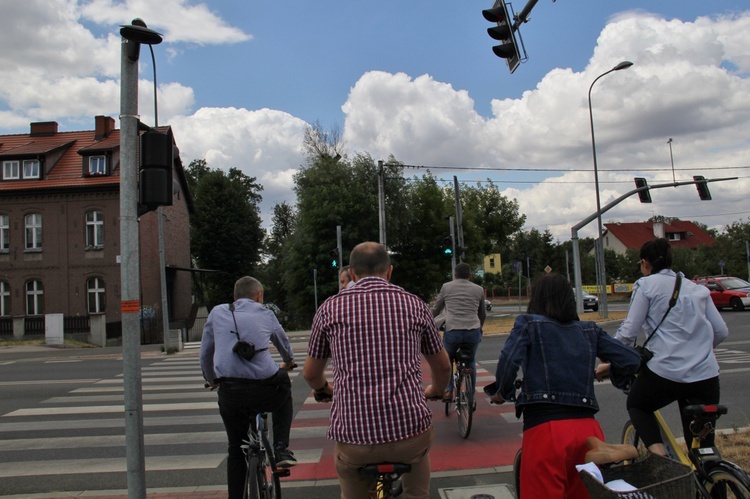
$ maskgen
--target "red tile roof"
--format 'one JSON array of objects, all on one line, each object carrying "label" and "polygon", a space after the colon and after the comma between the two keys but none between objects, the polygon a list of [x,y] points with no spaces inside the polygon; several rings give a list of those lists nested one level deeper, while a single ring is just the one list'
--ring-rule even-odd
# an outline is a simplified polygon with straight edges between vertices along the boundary
[{"label": "red tile roof", "polygon": [[[655,239],[654,228],[654,222],[641,222],[639,223],[613,223],[605,224],[607,231],[615,237],[629,249],[639,249],[646,242]],[[680,248],[693,248],[704,245],[712,245],[715,239],[695,224],[689,221],[672,220],[670,223],[664,222],[664,233],[665,237],[673,233],[685,233],[687,238],[678,240],[670,240],[670,244],[674,247]]]},{"label": "red tile roof", "polygon": [[68,187],[78,187],[113,184],[119,184],[119,164],[111,166],[112,170],[110,175],[85,177],[83,173],[83,157],[78,151],[92,153],[119,149],[120,130],[113,130],[105,139],[95,140],[95,130],[88,131],[60,132],[49,135],[18,134],[14,135],[0,135],[0,160],[19,155],[29,156],[47,154],[49,160],[57,155],[59,150],[62,154],[53,165],[44,165],[48,172],[40,179],[0,180],[0,192],[8,192],[20,190]]}]

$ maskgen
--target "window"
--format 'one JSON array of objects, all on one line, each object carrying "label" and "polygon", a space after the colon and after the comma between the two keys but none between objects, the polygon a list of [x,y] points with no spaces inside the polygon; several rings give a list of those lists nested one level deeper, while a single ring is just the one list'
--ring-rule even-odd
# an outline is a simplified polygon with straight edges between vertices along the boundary
[{"label": "window", "polygon": [[491,257],[489,260],[489,267],[493,269],[495,268],[495,261],[494,257]]},{"label": "window", "polygon": [[90,211],[85,214],[86,232],[86,248],[103,248],[103,232],[104,230],[103,215],[102,211]]},{"label": "window", "polygon": [[19,161],[3,161],[3,180],[20,179],[20,168]]},{"label": "window", "polygon": [[0,316],[10,316],[10,288],[8,283],[4,281],[0,281]]},{"label": "window", "polygon": [[40,164],[38,160],[23,160],[23,178],[40,178]]},{"label": "window", "polygon": [[25,249],[36,249],[40,250],[42,247],[42,214],[34,213],[25,216]]},{"label": "window", "polygon": [[106,168],[106,156],[90,156],[89,159],[89,166],[88,173],[91,175],[104,175],[107,173]]},{"label": "window", "polygon": [[105,299],[105,288],[103,280],[98,277],[87,279],[88,311],[90,313],[104,313],[106,304]]},{"label": "window", "polygon": [[682,233],[676,232],[672,233],[667,233],[667,239],[670,241],[678,241],[684,239],[682,236]]},{"label": "window", "polygon": [[26,282],[26,299],[27,303],[26,310],[27,315],[44,315],[44,304],[43,287],[41,281],[34,280]]},{"label": "window", "polygon": [[4,253],[9,251],[9,236],[10,234],[9,219],[8,215],[0,215],[0,253]]}]

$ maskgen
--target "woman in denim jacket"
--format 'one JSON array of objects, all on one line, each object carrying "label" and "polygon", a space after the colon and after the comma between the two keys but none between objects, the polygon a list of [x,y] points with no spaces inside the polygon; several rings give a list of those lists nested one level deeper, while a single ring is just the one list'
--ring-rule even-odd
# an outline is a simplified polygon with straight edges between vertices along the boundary
[{"label": "woman in denim jacket", "polygon": [[[575,469],[575,464],[583,464],[586,451],[585,439],[592,435],[604,440],[604,435],[594,415],[599,409],[594,391],[595,369],[598,358],[611,363],[617,376],[633,374],[640,366],[640,357],[634,349],[612,338],[592,321],[579,321],[572,286],[561,274],[551,273],[541,277],[532,288],[527,314],[518,316],[508,339],[501,352],[496,372],[496,382],[485,389],[495,403],[515,401],[517,418],[523,414],[523,435],[521,471],[521,489],[523,498],[589,498],[588,494]],[[516,398],[515,380],[520,367],[524,371],[521,392]]]}]

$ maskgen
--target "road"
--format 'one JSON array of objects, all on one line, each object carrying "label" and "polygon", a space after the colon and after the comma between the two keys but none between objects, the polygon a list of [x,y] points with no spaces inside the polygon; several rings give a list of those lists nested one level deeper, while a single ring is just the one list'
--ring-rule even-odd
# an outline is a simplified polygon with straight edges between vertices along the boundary
[{"label": "road", "polygon": [[[0,349],[0,386],[4,397],[0,398],[0,496],[30,497],[46,492],[126,490],[121,355],[112,349],[72,350],[38,349]],[[176,487],[199,486],[222,491],[225,481],[225,437],[216,405],[216,393],[203,390],[195,349],[167,357],[150,347],[143,350],[142,368],[147,485],[150,491]],[[431,454],[433,471],[432,497],[470,497],[461,492],[501,494],[494,497],[512,497],[505,483],[510,482],[509,466],[520,441],[521,427],[510,406],[491,406],[480,396],[474,427],[467,441],[458,437],[455,415],[445,416],[441,402],[432,402],[438,438]],[[300,462],[283,484],[285,498],[329,498],[339,494],[331,456],[332,443],[324,438],[329,407],[314,402],[309,389],[297,372],[292,374],[295,415],[292,432],[292,446]],[[750,312],[721,312],[730,327],[730,338],[716,350],[722,369],[722,402],[730,407],[730,414],[720,419],[720,428],[745,427],[750,419],[750,401],[745,380],[750,369]],[[602,409],[598,416],[609,441],[617,441],[626,418],[624,395],[607,383],[597,384],[597,395]],[[505,337],[485,337],[478,353],[478,389],[492,380],[497,359]],[[298,358],[304,358],[306,334],[295,334],[291,340]],[[667,411],[668,422],[676,427],[677,415]],[[606,330],[613,333],[617,324],[605,325]]]}]

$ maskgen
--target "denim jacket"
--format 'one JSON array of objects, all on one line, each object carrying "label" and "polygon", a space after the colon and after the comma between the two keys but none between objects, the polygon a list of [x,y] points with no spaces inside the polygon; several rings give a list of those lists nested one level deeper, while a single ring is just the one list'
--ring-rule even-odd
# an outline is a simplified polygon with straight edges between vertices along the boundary
[{"label": "denim jacket", "polygon": [[[501,352],[496,372],[496,385],[499,394],[505,401],[514,401],[516,405],[516,414],[519,418],[525,406],[531,404],[551,404],[587,408],[597,412],[599,408],[594,391],[594,375],[597,357],[606,362],[611,362],[612,370],[620,375],[634,374],[640,366],[640,357],[636,350],[611,337],[592,321],[577,321],[562,323],[541,315],[524,314],[517,317],[513,329]],[[523,382],[520,395],[516,397],[515,381],[519,368],[523,369]]]}]

